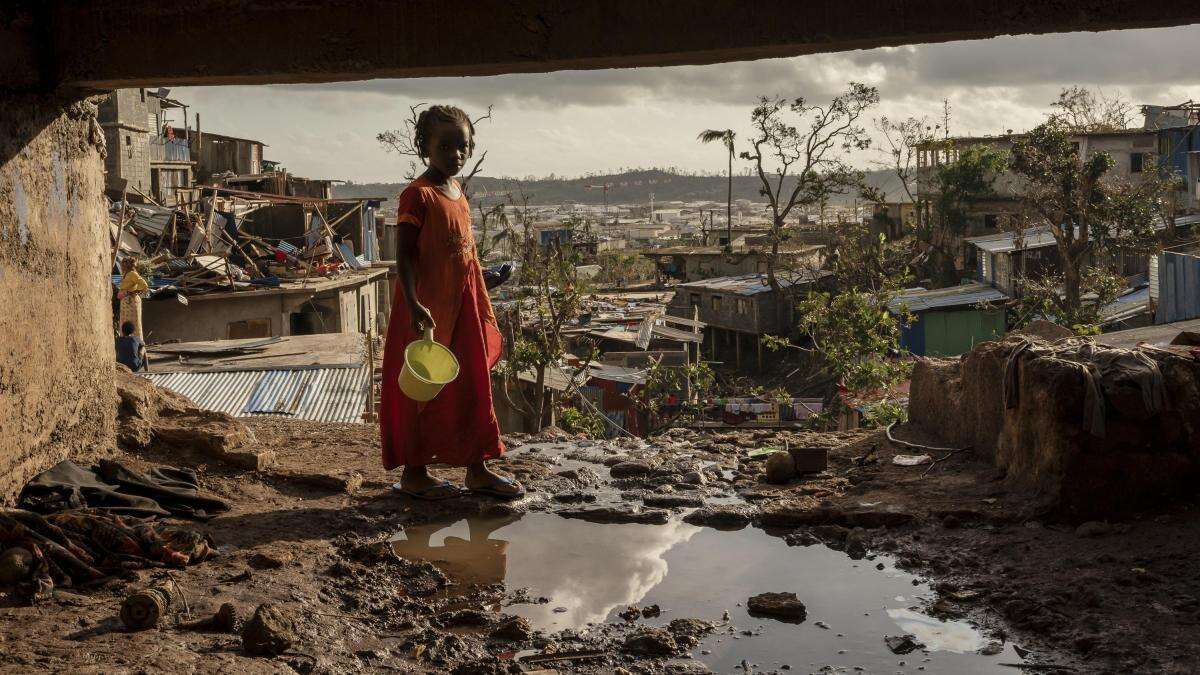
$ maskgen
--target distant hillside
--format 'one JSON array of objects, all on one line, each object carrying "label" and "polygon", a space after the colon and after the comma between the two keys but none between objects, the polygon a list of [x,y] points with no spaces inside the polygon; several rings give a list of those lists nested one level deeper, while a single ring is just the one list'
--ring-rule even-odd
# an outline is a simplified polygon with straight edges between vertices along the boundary
[{"label": "distant hillside", "polygon": [[[680,175],[658,170],[641,170],[619,174],[581,178],[550,178],[525,181],[515,179],[478,176],[471,181],[471,192],[475,202],[489,202],[506,199],[506,194],[520,192],[529,196],[531,204],[552,205],[570,202],[601,205],[604,201],[603,189],[594,186],[609,185],[608,203],[613,204],[647,203],[652,192],[656,202],[679,201],[709,201],[722,202],[726,200],[727,182],[725,177]],[[401,183],[368,183],[364,184],[335,185],[335,197],[380,196],[394,198],[405,184]],[[734,176],[733,199],[764,201],[759,193],[760,183],[756,176]],[[899,182],[889,171],[878,170],[867,172],[867,183],[888,193],[890,200],[899,199]],[[859,195],[844,195],[834,203],[850,203]]]}]

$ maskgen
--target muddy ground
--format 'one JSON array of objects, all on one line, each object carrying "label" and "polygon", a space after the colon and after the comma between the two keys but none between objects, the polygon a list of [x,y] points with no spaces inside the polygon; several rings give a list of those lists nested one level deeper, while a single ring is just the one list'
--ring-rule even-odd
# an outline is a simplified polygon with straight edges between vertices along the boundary
[{"label": "muddy ground", "polygon": [[[7,672],[519,672],[512,654],[527,650],[562,654],[585,649],[601,658],[548,661],[537,667],[576,672],[698,672],[698,664],[681,657],[712,625],[684,619],[656,632],[629,620],[579,633],[539,634],[504,614],[504,606],[526,598],[499,583],[480,587],[448,577],[430,564],[398,559],[385,542],[405,525],[479,514],[511,518],[525,511],[551,511],[591,520],[656,523],[674,511],[693,523],[731,528],[759,526],[797,546],[828,545],[858,558],[876,553],[894,556],[899,565],[930,577],[938,593],[926,610],[933,615],[973,620],[998,644],[1015,643],[1040,672],[1131,672],[1198,672],[1200,660],[1194,637],[1200,614],[1200,520],[1188,503],[1107,523],[1058,523],[1035,495],[1009,488],[993,467],[968,453],[956,453],[933,466],[901,467],[890,462],[897,450],[879,431],[842,434],[675,431],[654,439],[598,442],[550,436],[532,451],[518,449],[499,466],[526,483],[531,496],[510,505],[472,496],[438,504],[416,503],[389,490],[394,478],[379,467],[377,434],[372,426],[252,420],[256,446],[276,451],[276,463],[262,472],[245,471],[162,447],[123,456],[134,466],[177,465],[196,467],[207,490],[231,502],[234,510],[197,526],[210,533],[223,555],[183,570],[144,570],[85,593],[63,589],[52,601],[29,608],[10,595],[0,608],[0,670]],[[296,624],[292,647],[277,657],[248,657],[239,635],[174,629],[175,622],[209,615],[228,602],[245,618],[261,603],[274,603]],[[117,619],[121,599],[130,591],[164,580],[179,591],[187,611],[158,630],[128,632]],[[763,482],[764,461],[744,459],[748,449],[783,445],[832,447],[829,470],[775,486]],[[898,438],[930,443],[898,429]],[[693,512],[697,498],[708,505]]]}]

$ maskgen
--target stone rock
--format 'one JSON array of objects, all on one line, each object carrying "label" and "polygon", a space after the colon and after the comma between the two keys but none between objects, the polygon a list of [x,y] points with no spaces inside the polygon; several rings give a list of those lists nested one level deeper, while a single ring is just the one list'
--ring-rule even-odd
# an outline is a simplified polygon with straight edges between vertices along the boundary
[{"label": "stone rock", "polygon": [[643,503],[649,507],[670,508],[677,507],[701,507],[705,504],[703,498],[697,495],[673,494],[656,494],[644,496]]},{"label": "stone rock", "polygon": [[611,467],[610,471],[612,478],[628,478],[648,475],[652,469],[651,465],[646,460],[630,460],[617,463]]},{"label": "stone rock", "polygon": [[772,454],[768,458],[765,465],[766,471],[766,482],[774,484],[786,484],[797,476],[795,462],[791,454],[785,451],[781,451]]},{"label": "stone rock", "polygon": [[479,610],[469,609],[463,609],[454,611],[445,612],[437,616],[437,621],[439,625],[446,628],[466,626],[477,627],[490,625],[494,617],[494,615]]},{"label": "stone rock", "polygon": [[791,528],[828,524],[833,524],[845,527],[861,527],[869,529],[902,526],[914,520],[913,514],[890,508],[844,508],[816,506],[815,499],[807,502],[781,502],[764,509],[759,519],[762,526],[768,527]]},{"label": "stone rock", "polygon": [[925,645],[917,641],[915,636],[911,634],[906,634],[899,636],[885,636],[885,643],[889,650],[898,655],[904,655],[912,652],[918,649],[924,648]]},{"label": "stone rock", "polygon": [[639,510],[626,506],[618,506],[616,507],[599,507],[566,509],[556,512],[560,517],[579,519],[591,522],[604,523],[666,524],[671,519],[668,511],[657,509],[645,509]]},{"label": "stone rock", "polygon": [[293,560],[291,554],[284,552],[271,553],[271,554],[259,552],[251,555],[247,562],[251,568],[260,570],[275,569],[281,568]]},{"label": "stone rock", "polygon": [[509,642],[523,642],[529,639],[533,635],[533,630],[529,621],[522,617],[516,616],[503,620],[491,634],[491,637],[498,640]]},{"label": "stone rock", "polygon": [[596,501],[596,495],[579,491],[569,491],[554,494],[552,498],[554,501],[562,503],[569,503],[592,502]]},{"label": "stone rock", "polygon": [[680,649],[671,633],[663,629],[651,628],[642,628],[637,632],[627,637],[623,645],[623,650],[636,655],[655,657],[670,656],[676,653]]},{"label": "stone rock", "polygon": [[578,467],[580,468],[567,469],[556,473],[555,475],[564,478],[584,487],[593,487],[599,485],[601,481],[600,476],[593,470],[587,467]]},{"label": "stone rock", "polygon": [[1003,652],[1003,643],[994,640],[978,650],[977,654],[988,656],[992,656],[997,655]]},{"label": "stone rock", "polygon": [[864,558],[867,552],[867,537],[866,532],[862,527],[857,527],[847,532],[845,540],[845,551],[850,558],[856,560],[860,560]]},{"label": "stone rock", "polygon": [[1089,521],[1083,523],[1076,528],[1075,532],[1076,536],[1083,537],[1100,537],[1111,533],[1113,529],[1108,523],[1097,521]]},{"label": "stone rock", "polygon": [[262,604],[256,610],[251,619],[247,621],[242,631],[243,648],[248,654],[260,656],[276,656],[288,650],[298,639],[294,622],[290,616],[277,606],[270,604]]},{"label": "stone rock", "polygon": [[681,482],[685,484],[701,486],[706,484],[708,482],[706,474],[701,471],[691,471],[682,475]]},{"label": "stone rock", "polygon": [[744,528],[751,522],[753,511],[746,507],[734,504],[719,505],[702,507],[690,513],[683,518],[684,522],[694,525],[710,527],[720,530],[736,530]]},{"label": "stone rock", "polygon": [[747,602],[747,609],[750,614],[771,617],[785,622],[798,623],[803,622],[806,618],[806,607],[798,598],[795,593],[788,592],[780,593],[763,593],[749,598]]},{"label": "stone rock", "polygon": [[679,645],[689,649],[695,647],[703,637],[713,632],[714,628],[713,623],[693,618],[679,618],[671,621],[667,628]]},{"label": "stone rock", "polygon": [[653,618],[661,615],[661,609],[659,605],[655,604],[652,604],[641,609],[642,616],[646,618]]},{"label": "stone rock", "polygon": [[[228,414],[200,409],[189,399],[176,393],[157,387],[144,378],[134,374],[127,368],[118,364],[115,368],[115,381],[119,402],[117,421],[117,441],[124,447],[137,450],[159,445],[175,452],[196,452],[235,466],[242,466],[250,460],[245,455],[245,448],[255,443],[254,435],[244,423]],[[253,458],[256,469],[275,459],[272,453]]]}]

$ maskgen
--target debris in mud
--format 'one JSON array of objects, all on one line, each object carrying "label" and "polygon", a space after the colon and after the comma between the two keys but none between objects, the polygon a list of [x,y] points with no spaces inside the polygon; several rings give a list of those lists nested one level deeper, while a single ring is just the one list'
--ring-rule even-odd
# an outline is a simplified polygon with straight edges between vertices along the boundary
[{"label": "debris in mud", "polygon": [[224,603],[213,616],[191,622],[180,624],[177,629],[191,631],[225,633],[231,633],[237,630],[240,620],[236,607],[230,603]]},{"label": "debris in mud", "polygon": [[748,614],[765,616],[788,622],[800,623],[806,619],[806,607],[798,598],[796,594],[791,592],[784,592],[778,593],[768,592],[751,597],[747,602]]},{"label": "debris in mud", "polygon": [[674,655],[678,651],[679,647],[672,634],[666,630],[655,628],[642,628],[635,633],[627,637],[623,645],[623,650],[636,655],[657,657]]},{"label": "debris in mud", "polygon": [[276,656],[285,652],[298,640],[293,619],[280,608],[272,604],[262,604],[255,611],[253,616],[244,626],[242,632],[243,647],[247,654],[261,656]]},{"label": "debris in mud", "polygon": [[492,631],[491,637],[498,640],[509,642],[523,642],[527,640],[532,636],[533,632],[530,622],[526,619],[518,616],[508,618],[502,621],[496,629]]},{"label": "debris in mud", "polygon": [[440,614],[436,619],[438,625],[444,628],[467,626],[478,627],[490,625],[495,615],[478,610],[470,609],[463,609]]},{"label": "debris in mud", "polygon": [[904,655],[925,647],[925,645],[917,641],[915,636],[911,634],[906,634],[901,636],[885,636],[884,640],[889,650],[898,655]]},{"label": "debris in mud", "polygon": [[897,454],[892,457],[892,464],[899,466],[917,466],[932,463],[933,459],[929,454],[913,455]]},{"label": "debris in mud", "polygon": [[643,509],[639,510],[626,506],[619,506],[615,507],[601,507],[566,509],[556,512],[560,517],[578,519],[592,522],[609,524],[620,523],[656,524],[666,524],[669,520],[670,516],[668,511],[656,509]]},{"label": "debris in mud", "polygon": [[730,504],[703,507],[691,512],[683,518],[684,522],[698,526],[705,526],[721,530],[735,530],[742,529],[752,521],[752,510],[743,506]]},{"label": "debris in mud", "polygon": [[172,604],[173,595],[168,588],[160,586],[156,586],[133,593],[125,598],[122,604],[120,612],[120,618],[123,624],[131,630],[143,630],[157,627],[161,619],[165,617]]},{"label": "debris in mud", "polygon": [[766,475],[766,482],[774,484],[786,484],[797,476],[795,462],[791,454],[785,451],[780,451],[772,454],[768,457],[765,467]]},{"label": "debris in mud", "polygon": [[35,567],[35,561],[31,552],[23,547],[12,547],[0,554],[0,584],[7,586],[19,584],[29,577]]}]

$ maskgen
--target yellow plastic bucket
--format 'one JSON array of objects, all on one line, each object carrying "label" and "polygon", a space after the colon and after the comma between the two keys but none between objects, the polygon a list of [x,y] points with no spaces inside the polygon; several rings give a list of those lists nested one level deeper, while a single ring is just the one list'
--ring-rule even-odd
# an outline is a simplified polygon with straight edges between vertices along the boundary
[{"label": "yellow plastic bucket", "polygon": [[432,400],[440,392],[444,385],[454,380],[459,374],[460,366],[454,354],[446,347],[434,341],[432,329],[426,329],[424,339],[415,340],[406,347],[404,362],[399,379],[400,390],[413,401],[424,402]]}]

